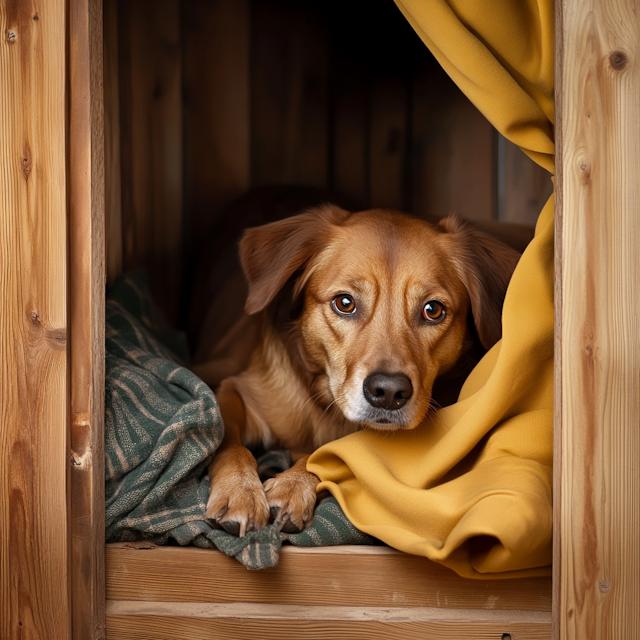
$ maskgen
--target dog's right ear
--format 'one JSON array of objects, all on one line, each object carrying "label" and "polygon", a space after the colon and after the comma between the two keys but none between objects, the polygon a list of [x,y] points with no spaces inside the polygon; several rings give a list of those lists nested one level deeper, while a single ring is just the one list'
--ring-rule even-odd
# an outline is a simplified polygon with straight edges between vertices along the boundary
[{"label": "dog's right ear", "polygon": [[298,215],[258,227],[246,230],[240,243],[240,260],[249,285],[249,292],[245,307],[246,314],[252,315],[264,309],[274,298],[290,277],[308,261],[329,239],[332,227],[341,225],[351,213],[331,204],[325,204]]}]

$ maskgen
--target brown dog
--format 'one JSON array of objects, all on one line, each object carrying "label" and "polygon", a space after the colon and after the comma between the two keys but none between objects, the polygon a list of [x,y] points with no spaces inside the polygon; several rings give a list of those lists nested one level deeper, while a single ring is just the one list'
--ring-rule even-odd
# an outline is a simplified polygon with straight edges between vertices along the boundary
[{"label": "brown dog", "polygon": [[[506,288],[520,254],[457,218],[445,218],[436,225],[395,211],[373,210],[352,214],[333,205],[324,205],[299,215],[247,230],[240,244],[240,258],[249,287],[244,316],[216,347],[213,360],[193,369],[216,390],[225,425],[225,437],[209,468],[212,487],[205,515],[228,531],[242,535],[267,524],[271,517],[282,523],[285,530],[301,530],[312,521],[318,478],[306,470],[307,455],[323,444],[365,427],[380,430],[412,429],[421,424],[438,403],[436,381],[458,380],[455,392],[472,366],[501,336],[501,311]],[[254,457],[246,447],[287,448],[294,452],[294,467],[261,484]]]}]

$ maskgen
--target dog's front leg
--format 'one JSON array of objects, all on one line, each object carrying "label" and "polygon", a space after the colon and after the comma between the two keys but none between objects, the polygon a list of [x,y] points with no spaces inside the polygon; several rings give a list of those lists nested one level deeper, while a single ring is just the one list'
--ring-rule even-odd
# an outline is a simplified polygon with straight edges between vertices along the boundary
[{"label": "dog's front leg", "polygon": [[246,419],[246,412],[241,398],[235,389],[223,386],[218,393],[218,401],[225,425],[225,432],[223,440],[208,468],[210,480],[210,492],[205,516],[232,534],[242,537],[246,532],[265,526],[269,520],[269,508],[262,484],[258,476],[256,460],[249,450],[242,444],[241,435]]},{"label": "dog's front leg", "polygon": [[264,482],[264,489],[268,502],[271,516],[275,521],[283,523],[282,530],[289,533],[297,533],[312,523],[316,500],[316,490],[319,480],[315,475],[307,471],[306,466],[309,455],[304,455],[289,469]]}]

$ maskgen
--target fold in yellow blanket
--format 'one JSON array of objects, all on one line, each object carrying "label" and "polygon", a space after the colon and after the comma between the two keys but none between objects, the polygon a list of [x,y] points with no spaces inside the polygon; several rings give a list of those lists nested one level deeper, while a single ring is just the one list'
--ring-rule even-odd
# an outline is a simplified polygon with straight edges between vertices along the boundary
[{"label": "fold in yellow blanket", "polygon": [[[308,468],[322,479],[320,487],[331,491],[356,527],[408,553],[426,556],[465,576],[481,578],[549,575],[551,558],[552,514],[553,315],[553,202],[551,198],[540,214],[535,235],[516,268],[506,296],[503,312],[503,337],[474,369],[464,386],[457,403],[442,410],[415,431],[393,433],[360,432],[324,446],[311,457]],[[395,0],[402,12],[445,70],[494,126],[542,166],[553,173],[553,0]]]}]

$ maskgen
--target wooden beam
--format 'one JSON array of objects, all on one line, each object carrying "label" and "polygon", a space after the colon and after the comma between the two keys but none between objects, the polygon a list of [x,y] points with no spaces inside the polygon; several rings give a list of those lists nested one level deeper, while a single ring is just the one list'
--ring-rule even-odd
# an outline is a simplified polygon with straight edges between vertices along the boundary
[{"label": "wooden beam", "polygon": [[70,452],[71,474],[70,480],[71,594],[73,638],[79,640],[104,639],[105,612],[104,561],[104,375],[105,261],[105,198],[103,54],[103,0],[71,0],[69,8],[69,131],[68,145],[69,189],[69,315],[71,414]]},{"label": "wooden beam", "polygon": [[557,98],[556,102],[557,190],[556,318],[557,354],[555,473],[554,562],[555,582],[554,637],[563,640],[640,638],[640,470],[640,250],[640,111],[640,18],[635,0],[565,0],[556,4]]},{"label": "wooden beam", "polygon": [[283,547],[278,567],[260,571],[248,571],[234,559],[219,552],[192,548],[158,547],[144,543],[107,545],[107,598],[111,600],[193,601],[222,602],[236,601],[293,605],[431,607],[543,611],[551,612],[551,592],[549,579],[490,580],[482,581],[461,578],[452,571],[426,559],[401,553],[385,547],[367,547],[347,546],[312,549]]},{"label": "wooden beam", "polygon": [[457,610],[422,607],[410,609],[394,607],[307,606],[235,603],[229,604],[136,602],[116,601],[108,603],[108,640],[127,640],[149,637],[177,640],[187,637],[191,640],[207,640],[213,637],[232,637],[241,640],[259,638],[267,640],[308,638],[346,640],[361,637],[384,640],[396,639],[409,640],[443,640],[464,638],[468,640],[500,640],[506,636],[525,640],[543,640],[550,637],[550,613],[494,610]]},{"label": "wooden beam", "polygon": [[49,0],[46,4],[0,0],[0,265],[0,638],[37,640],[70,639],[71,629],[67,508],[69,413],[67,370],[67,258],[66,87],[67,3],[63,0]]}]

